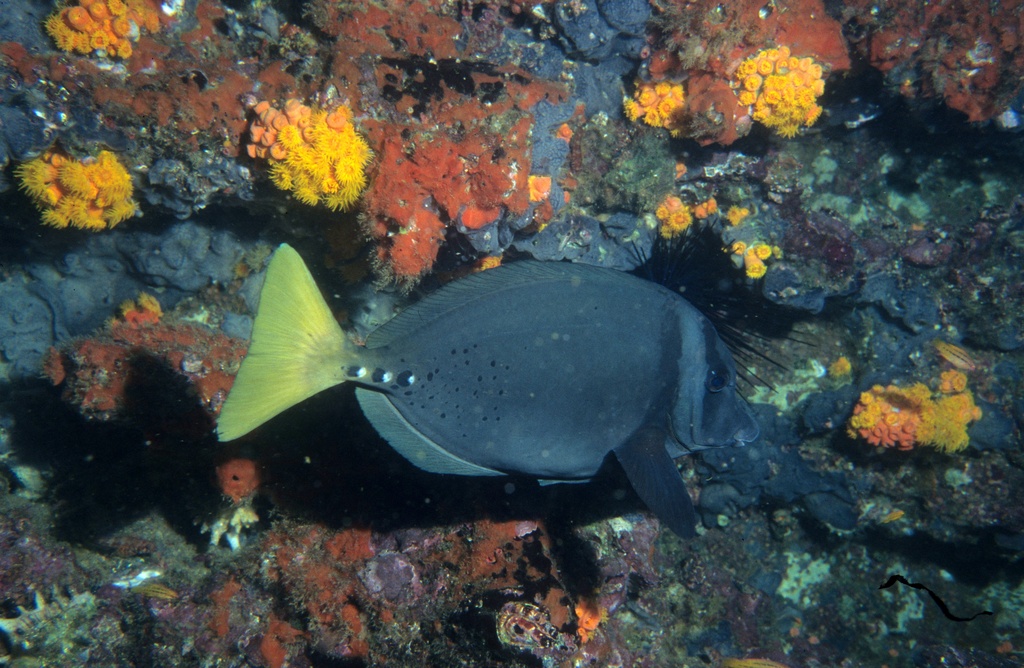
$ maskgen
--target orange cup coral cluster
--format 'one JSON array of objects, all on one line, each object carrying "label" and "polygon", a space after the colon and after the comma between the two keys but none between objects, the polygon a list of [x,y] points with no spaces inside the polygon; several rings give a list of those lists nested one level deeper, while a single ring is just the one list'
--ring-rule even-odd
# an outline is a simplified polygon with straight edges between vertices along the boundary
[{"label": "orange cup coral cluster", "polygon": [[684,114],[685,100],[682,84],[663,81],[656,83],[646,82],[638,84],[633,98],[624,100],[624,110],[627,117],[634,122],[641,119],[648,125],[669,129],[675,137],[680,134]]},{"label": "orange cup coral cluster", "polygon": [[947,453],[962,451],[969,444],[969,438],[966,429],[970,423],[981,418],[981,409],[975,405],[972,393],[966,389],[966,376],[958,371],[946,371],[942,375],[938,391],[934,392],[920,382],[908,388],[876,385],[862,394],[848,425],[848,434],[853,438],[859,437],[874,446],[909,450],[917,446],[933,447]]},{"label": "orange cup coral cluster", "polygon": [[726,220],[733,226],[739,225],[749,217],[751,213],[750,209],[746,207],[735,206],[730,206],[725,215]]},{"label": "orange cup coral cluster", "polygon": [[163,316],[162,308],[158,300],[153,296],[147,293],[140,293],[136,300],[125,300],[118,309],[118,316],[121,321],[131,326],[147,326],[157,324]]},{"label": "orange cup coral cluster", "polygon": [[15,170],[23,188],[42,211],[42,223],[59,228],[72,227],[97,231],[111,228],[136,214],[136,202],[132,199],[133,187],[130,176],[114,154],[108,151],[101,151],[96,158],[89,158],[79,161],[57,150],[51,150],[38,157],[21,165]]},{"label": "orange cup coral cluster", "polygon": [[789,47],[782,47],[763,50],[742,62],[736,70],[734,85],[740,106],[752,107],[752,117],[786,138],[795,136],[800,128],[814,125],[822,111],[816,100],[824,91],[823,68],[810,57],[799,58],[791,55]]},{"label": "orange cup coral cluster", "polygon": [[250,128],[250,143],[247,148],[250,157],[267,159],[271,163],[270,178],[278,188],[292,192],[299,201],[312,205],[322,202],[334,211],[348,209],[356,202],[367,184],[365,170],[371,159],[372,152],[365,140],[355,130],[350,109],[341,105],[329,111],[309,107],[294,99],[289,99],[282,110],[274,108],[269,102],[262,101],[254,108],[257,115]]},{"label": "orange cup coral cluster", "polygon": [[779,253],[778,249],[763,243],[757,243],[749,246],[741,240],[733,243],[729,250],[735,255],[742,257],[745,272],[748,278],[757,279],[762,278],[767,272],[766,260]]},{"label": "orange cup coral cluster", "polygon": [[138,39],[141,28],[155,34],[160,28],[159,17],[143,0],[79,0],[79,5],[67,7],[51,15],[45,23],[45,29],[61,50],[84,54],[97,51],[103,55],[125,59],[132,54],[131,42]]},{"label": "orange cup coral cluster", "polygon": [[673,195],[668,195],[655,210],[655,215],[660,222],[660,235],[666,239],[671,239],[685,232],[692,224],[694,219],[693,210],[691,206],[682,202],[680,198]]},{"label": "orange cup coral cluster", "polygon": [[707,218],[719,211],[717,202],[714,197],[709,197],[708,199],[695,205],[693,210],[694,216],[698,219],[702,220]]}]

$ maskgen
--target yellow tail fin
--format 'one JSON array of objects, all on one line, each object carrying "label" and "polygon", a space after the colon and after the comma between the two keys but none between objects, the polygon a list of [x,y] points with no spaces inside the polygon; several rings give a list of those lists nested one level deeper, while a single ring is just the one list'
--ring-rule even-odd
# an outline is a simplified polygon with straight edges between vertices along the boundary
[{"label": "yellow tail fin", "polygon": [[226,441],[239,438],[290,407],[345,380],[346,361],[351,360],[355,347],[347,338],[336,321],[299,254],[287,244],[282,244],[275,252],[267,271],[248,351],[220,413],[217,428],[219,440]]}]

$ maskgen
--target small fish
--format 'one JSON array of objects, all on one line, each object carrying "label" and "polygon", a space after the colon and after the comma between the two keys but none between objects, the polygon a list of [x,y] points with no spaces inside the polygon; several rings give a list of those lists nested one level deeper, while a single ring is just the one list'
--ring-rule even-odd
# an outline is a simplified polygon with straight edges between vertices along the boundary
[{"label": "small fish", "polygon": [[743,659],[731,658],[723,660],[722,668],[788,668],[785,665],[768,659],[752,658]]},{"label": "small fish", "polygon": [[905,516],[905,511],[896,509],[890,512],[880,519],[880,523],[885,524],[891,523],[897,521],[901,519]]},{"label": "small fish", "polygon": [[976,363],[964,349],[940,339],[935,339],[933,343],[940,357],[954,366],[955,368],[966,371],[972,371],[976,369]]},{"label": "small fish", "polygon": [[147,569],[141,571],[134,576],[128,579],[116,581],[111,584],[115,587],[127,589],[133,589],[153,579],[163,575],[162,571],[151,569]]},{"label": "small fish", "polygon": [[434,473],[474,476],[526,475],[547,482],[588,481],[613,452],[638,495],[667,526],[684,537],[695,534],[696,514],[673,459],[698,450],[753,441],[760,430],[748,406],[737,393],[735,362],[710,321],[684,299],[667,288],[617,271],[570,263],[516,262],[453,281],[370,333],[363,347],[355,344],[339,327],[297,251],[282,244],[268,267],[249,349],[217,422],[220,441],[239,438],[288,408],[343,381],[357,384],[356,396],[369,421],[396,450],[417,467]]},{"label": "small fish", "polygon": [[169,601],[177,599],[180,595],[177,591],[173,590],[166,586],[158,583],[145,583],[131,588],[130,591],[139,594],[148,598],[152,598]]}]

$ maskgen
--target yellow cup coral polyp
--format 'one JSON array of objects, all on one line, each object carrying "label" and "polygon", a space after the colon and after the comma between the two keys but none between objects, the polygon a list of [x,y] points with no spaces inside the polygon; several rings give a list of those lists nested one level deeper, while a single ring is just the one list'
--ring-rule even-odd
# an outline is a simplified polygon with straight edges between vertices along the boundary
[{"label": "yellow cup coral polyp", "polygon": [[819,117],[822,110],[816,100],[824,91],[823,68],[810,57],[799,58],[792,55],[788,47],[783,46],[776,49],[766,49],[743,61],[736,70],[733,86],[737,91],[739,105],[752,107],[752,117],[776,131],[780,135],[787,138],[795,135],[801,127],[810,127]]},{"label": "yellow cup coral polyp", "polygon": [[51,150],[38,157],[21,165],[15,170],[23,188],[42,211],[42,221],[48,225],[60,228],[73,227],[95,231],[111,228],[136,214],[136,202],[132,199],[133,187],[130,176],[114,154],[108,151],[101,151],[96,158],[89,158],[79,161],[57,150]]},{"label": "yellow cup coral polyp", "polygon": [[774,248],[763,243],[756,243],[749,245],[741,241],[736,241],[727,250],[737,256],[741,257],[745,272],[748,278],[761,279],[767,272],[766,260],[780,252],[778,248]]},{"label": "yellow cup coral polyp", "polygon": [[529,201],[535,203],[547,200],[550,195],[552,184],[552,180],[550,176],[536,175],[530,175],[528,179]]},{"label": "yellow cup coral polyp", "polygon": [[291,191],[298,200],[311,205],[321,202],[333,210],[345,210],[355,203],[367,184],[365,169],[373,155],[364,138],[356,132],[351,120],[351,111],[343,105],[329,111],[311,108],[291,98],[282,110],[272,107],[269,102],[261,102],[255,109],[257,116],[250,128],[250,143],[247,149],[251,157],[266,158],[270,163],[270,178],[279,189]]},{"label": "yellow cup coral polyp", "polygon": [[660,235],[666,239],[670,239],[686,231],[693,224],[693,210],[691,206],[682,202],[680,198],[670,194],[660,203],[655,212],[656,217],[661,222]]},{"label": "yellow cup coral polyp", "polygon": [[932,447],[944,452],[957,452],[967,447],[969,439],[966,429],[970,423],[981,418],[981,409],[975,405],[971,392],[966,389],[966,376],[956,370],[943,373],[939,391],[934,393],[921,382],[907,388],[877,385],[862,394],[847,427],[850,437],[860,437],[872,445],[909,450],[916,445]]},{"label": "yellow cup coral polyp", "polygon": [[682,84],[662,81],[657,83],[645,82],[638,84],[633,98],[624,100],[624,110],[627,117],[634,122],[641,119],[649,125],[670,130],[675,137],[681,133],[685,99]]},{"label": "yellow cup coral polyp", "polygon": [[127,58],[132,54],[131,40],[137,40],[142,28],[155,33],[160,27],[158,14],[142,0],[79,0],[79,5],[66,7],[50,16],[45,23],[45,28],[60,49],[84,54],[96,51],[112,57]]}]

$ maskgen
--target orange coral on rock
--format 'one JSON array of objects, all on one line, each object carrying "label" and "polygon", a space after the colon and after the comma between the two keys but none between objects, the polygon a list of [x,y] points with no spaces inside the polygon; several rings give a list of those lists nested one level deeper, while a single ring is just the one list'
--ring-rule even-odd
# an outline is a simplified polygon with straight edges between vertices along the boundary
[{"label": "orange coral on rock", "polygon": [[248,458],[233,458],[222,463],[215,468],[219,487],[224,494],[232,499],[235,504],[239,504],[245,499],[252,496],[259,488],[261,480],[260,472],[255,461]]},{"label": "orange coral on rock", "polygon": [[250,157],[267,158],[271,164],[270,178],[278,188],[292,192],[299,201],[311,205],[321,202],[333,210],[345,210],[353,205],[367,185],[365,170],[373,154],[364,139],[356,132],[351,120],[351,110],[344,106],[338,106],[328,111],[309,107],[294,99],[289,99],[282,110],[272,107],[268,101],[260,102],[255,109],[257,116],[250,128],[250,143],[247,148]]},{"label": "orange coral on rock", "polygon": [[971,122],[985,121],[996,117],[1009,108],[1016,108],[1013,101],[1020,93],[1020,73],[1024,68],[1024,18],[1019,3],[978,3],[971,0],[951,0],[920,6],[913,3],[894,3],[882,12],[873,11],[878,5],[872,0],[851,0],[845,4],[850,23],[865,38],[851,41],[851,46],[861,51],[865,61],[888,75],[888,82],[904,96],[923,98],[941,96],[950,108],[963,112]]},{"label": "orange coral on rock", "polygon": [[767,272],[766,260],[778,253],[778,249],[763,243],[758,243],[748,246],[745,242],[736,241],[727,249],[734,254],[741,257],[747,278],[757,279],[762,278]]},{"label": "orange coral on rock", "polygon": [[848,425],[848,432],[851,437],[860,437],[872,445],[909,450],[917,445],[935,448],[944,452],[958,452],[968,445],[967,425],[981,418],[981,409],[975,405],[971,392],[966,389],[966,377],[957,370],[943,373],[938,393],[934,393],[924,384],[918,383],[908,388],[876,385],[862,394]]},{"label": "orange coral on rock", "polygon": [[51,15],[45,22],[45,29],[61,50],[85,54],[96,51],[101,55],[126,59],[132,54],[132,41],[138,40],[141,28],[155,34],[160,28],[159,15],[143,0],[79,0],[79,5],[67,7]]},{"label": "orange coral on rock", "polygon": [[147,293],[140,293],[137,299],[124,301],[118,309],[120,320],[133,326],[143,326],[157,324],[163,315],[162,309],[157,298]]},{"label": "orange coral on rock", "polygon": [[656,43],[647,64],[652,77],[686,79],[686,134],[703,145],[714,143],[729,144],[748,133],[751,125],[750,108],[739,104],[734,90],[730,86],[736,65],[763,48],[786,44],[800,55],[811,55],[831,72],[848,69],[850,65],[841,23],[831,16],[821,0],[794,0],[786,3],[784,8],[759,0],[736,0],[726,3],[715,0],[689,0],[685,2],[659,3],[658,32],[660,43]]},{"label": "orange coral on rock", "polygon": [[736,206],[730,206],[725,215],[726,220],[733,226],[736,226],[742,223],[751,213],[749,208]]},{"label": "orange coral on rock", "polygon": [[[114,320],[92,338],[72,340],[60,350],[51,349],[45,368],[52,382],[65,384],[65,397],[87,418],[100,420],[123,419],[134,388],[136,393],[144,390],[139,387],[142,378],[149,378],[147,382],[163,383],[163,377],[149,377],[139,365],[155,361],[184,378],[195,391],[195,402],[184,402],[175,408],[182,422],[173,428],[201,437],[212,428],[213,420],[230,388],[239,363],[245,352],[245,341],[231,338],[207,326],[170,320],[166,318],[144,326],[125,320]],[[148,352],[144,360],[137,354],[140,349]],[[171,428],[162,422],[159,429]]]},{"label": "orange coral on rock", "polygon": [[740,105],[753,108],[752,118],[771,128],[784,137],[794,137],[800,128],[814,125],[822,111],[816,100],[824,92],[823,67],[809,57],[799,58],[791,54],[789,47],[782,46],[776,49],[766,49],[743,61],[736,70],[734,86],[737,90],[737,98]]},{"label": "orange coral on rock", "polygon": [[685,97],[682,84],[663,81],[658,83],[646,82],[639,83],[632,99],[624,99],[624,112],[631,121],[643,120],[646,124],[667,129],[675,136],[680,135],[685,109]]},{"label": "orange coral on rock", "polygon": [[694,208],[694,216],[698,219],[703,219],[707,218],[711,215],[718,212],[718,207],[716,199],[711,197],[706,200],[697,204]]},{"label": "orange coral on rock", "polygon": [[688,204],[684,204],[680,198],[674,195],[668,195],[655,210],[655,215],[661,223],[660,234],[664,239],[670,239],[685,232],[693,224],[693,209]]},{"label": "orange coral on rock", "polygon": [[603,607],[598,603],[590,600],[583,600],[575,606],[574,611],[577,618],[577,633],[581,644],[585,644],[591,640],[600,623],[608,619],[608,610]]},{"label": "orange coral on rock", "polygon": [[849,360],[846,356],[840,356],[828,366],[827,371],[828,375],[833,378],[844,378],[849,376],[852,371],[852,366]]},{"label": "orange coral on rock", "polygon": [[911,450],[917,442],[917,432],[920,426],[924,403],[930,400],[931,391],[924,384],[917,384],[906,390],[893,385],[885,387],[877,385],[870,390],[861,394],[860,399],[849,422],[848,433],[854,437],[858,436],[874,446]]},{"label": "orange coral on rock", "polygon": [[454,140],[444,133],[412,134],[403,139],[400,132],[388,134],[380,153],[380,166],[388,178],[375,180],[367,196],[369,235],[379,242],[378,261],[385,274],[408,286],[417,280],[433,266],[448,226],[460,226],[462,230],[478,230],[507,215],[521,216],[530,206],[528,137],[532,119],[524,116],[501,135],[484,131],[469,132]]},{"label": "orange coral on rock", "polygon": [[101,151],[96,158],[77,160],[54,148],[15,169],[22,187],[42,211],[42,223],[59,228],[72,227],[96,231],[112,228],[135,214],[137,205],[132,198],[133,188],[130,176],[114,154],[108,151]]},{"label": "orange coral on rock", "polygon": [[545,201],[549,197],[552,183],[551,176],[546,176],[530,175],[528,180],[529,194],[529,200],[534,203]]}]

